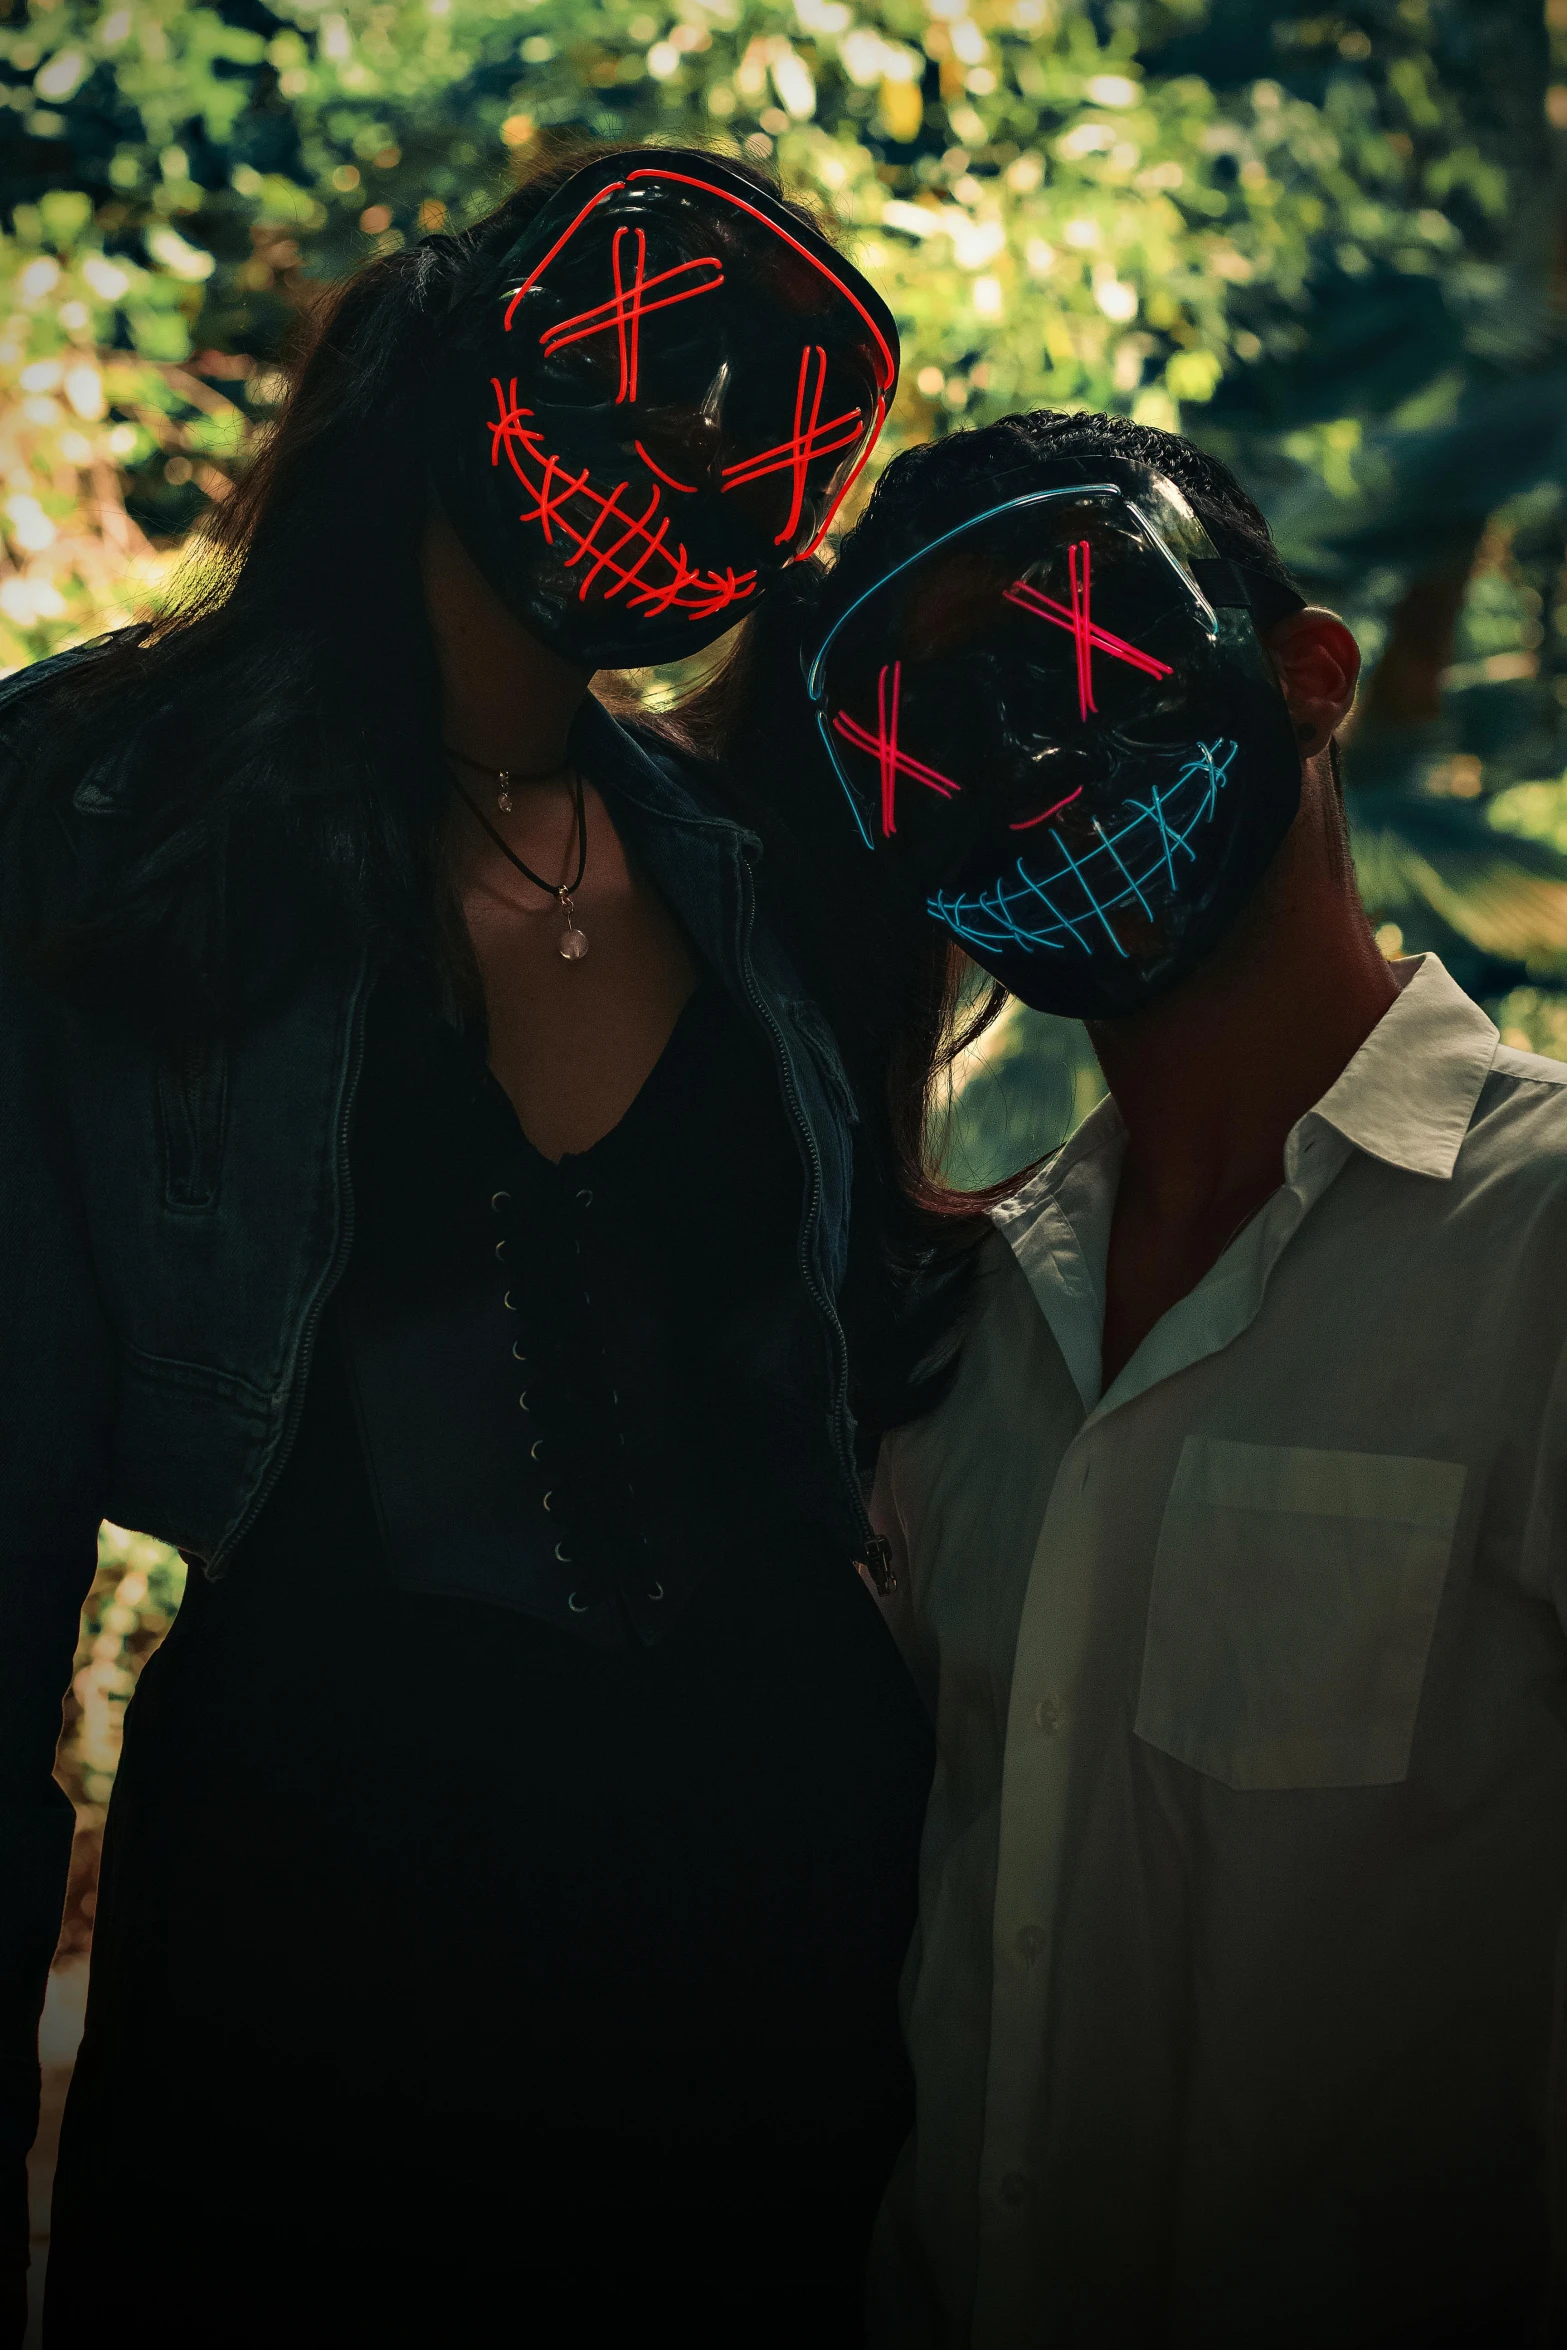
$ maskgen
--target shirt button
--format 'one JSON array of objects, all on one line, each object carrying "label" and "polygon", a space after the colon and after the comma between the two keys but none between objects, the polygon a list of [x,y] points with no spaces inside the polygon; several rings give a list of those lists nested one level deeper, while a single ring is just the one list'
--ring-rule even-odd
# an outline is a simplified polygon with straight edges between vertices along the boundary
[{"label": "shirt button", "polygon": [[1028,2192],[1029,2182],[1027,2175],[1020,2172],[1011,2172],[1004,2176],[1000,2185],[1001,2200],[1010,2208],[1015,2209],[1021,2206]]},{"label": "shirt button", "polygon": [[492,1195],[490,1204],[494,1213],[501,1214],[509,1207],[511,1200],[511,1195],[503,1190],[498,1190]]},{"label": "shirt button", "polygon": [[1048,1937],[1044,1929],[1035,1924],[1021,1928],[1016,1938],[1017,1946],[1026,1964],[1032,1967],[1046,1950]]},{"label": "shirt button", "polygon": [[594,1195],[592,1189],[586,1187],[578,1190],[575,1196],[578,1205],[585,1209],[592,1205]]},{"label": "shirt button", "polygon": [[1038,1700],[1033,1711],[1033,1719],[1037,1728],[1048,1734],[1054,1734],[1063,1726],[1067,1711],[1066,1702],[1060,1695],[1050,1694]]}]

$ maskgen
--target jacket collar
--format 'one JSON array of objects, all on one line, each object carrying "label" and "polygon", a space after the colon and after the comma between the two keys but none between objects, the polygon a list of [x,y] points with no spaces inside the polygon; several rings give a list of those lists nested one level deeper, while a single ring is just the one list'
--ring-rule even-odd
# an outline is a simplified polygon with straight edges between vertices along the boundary
[{"label": "jacket collar", "polygon": [[569,755],[590,776],[641,815],[661,823],[684,824],[759,850],[761,843],[745,826],[711,806],[692,786],[692,762],[681,761],[675,752],[643,737],[618,720],[589,693],[573,723],[568,740]]}]

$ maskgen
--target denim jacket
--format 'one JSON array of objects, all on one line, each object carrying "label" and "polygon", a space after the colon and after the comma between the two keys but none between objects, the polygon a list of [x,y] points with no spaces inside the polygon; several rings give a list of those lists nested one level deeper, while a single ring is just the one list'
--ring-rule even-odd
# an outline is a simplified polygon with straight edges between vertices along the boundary
[{"label": "denim jacket", "polygon": [[[80,1021],[0,975],[0,1292],[4,1298],[0,1382],[0,2174],[30,2141],[36,2116],[35,2027],[63,1899],[72,1818],[51,1771],[80,1608],[95,1569],[97,1524],[104,1517],[166,1540],[216,1576],[259,1515],[287,1457],[322,1316],[347,1260],[353,1230],[347,1151],[370,975],[310,970],[224,1048],[173,1062],[150,1049],[94,1039]],[[756,911],[757,837],[698,798],[685,773],[588,703],[571,745],[698,947],[768,1040],[805,1170],[798,1241],[801,1275],[824,1329],[832,1449],[842,1476],[845,1535],[860,1557],[881,1567],[856,1475],[845,1340],[835,1303],[846,1270],[855,1104],[831,1033]],[[112,764],[78,786],[72,822],[84,836],[115,821]],[[34,670],[0,688],[0,711],[31,680]]]}]

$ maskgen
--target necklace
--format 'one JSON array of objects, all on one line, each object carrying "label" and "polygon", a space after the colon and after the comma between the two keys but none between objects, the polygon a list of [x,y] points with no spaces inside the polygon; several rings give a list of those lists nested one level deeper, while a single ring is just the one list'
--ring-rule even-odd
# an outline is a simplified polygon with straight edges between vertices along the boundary
[{"label": "necklace", "polygon": [[514,805],[509,788],[514,780],[527,783],[548,781],[565,771],[564,763],[551,770],[531,772],[502,768],[492,768],[448,746],[443,746],[448,757],[489,777],[496,785],[496,805],[501,812],[511,813]]},{"label": "necklace", "polygon": [[575,920],[574,897],[584,878],[587,856],[584,790],[581,775],[572,771],[575,830],[578,851],[576,873],[570,883],[552,883],[537,873],[515,852],[454,777],[450,778],[453,788],[476,821],[513,866],[536,887],[556,899],[566,919],[557,950],[563,960],[578,961],[588,953],[589,941]]}]

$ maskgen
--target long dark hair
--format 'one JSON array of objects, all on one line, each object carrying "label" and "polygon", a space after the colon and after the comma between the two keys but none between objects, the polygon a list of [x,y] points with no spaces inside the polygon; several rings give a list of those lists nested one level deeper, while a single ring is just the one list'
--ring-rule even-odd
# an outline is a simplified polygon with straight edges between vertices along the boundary
[{"label": "long dark hair", "polygon": [[[444,814],[438,676],[417,570],[426,494],[420,444],[427,364],[444,318],[593,148],[560,149],[475,227],[374,260],[323,301],[307,328],[292,395],[259,455],[210,516],[169,606],[154,620],[117,632],[15,694],[0,727],[0,952],[101,1021],[130,1021],[172,1045],[244,1018],[256,973],[232,950],[247,907],[287,902],[304,952],[442,950],[438,836]],[[764,838],[763,890],[842,1046],[862,1107],[856,1210],[862,1229],[847,1306],[862,1330],[860,1412],[872,1430],[907,1417],[935,1394],[959,1308],[972,1221],[926,1170],[927,1106],[954,1042],[957,961],[934,928],[885,904],[830,803],[807,791],[769,738],[768,711],[785,707],[811,575],[762,606],[716,683],[655,727],[678,747],[722,760],[717,787]],[[87,853],[60,864],[61,831],[87,837]]]},{"label": "long dark hair", "polygon": [[[282,862],[324,918],[321,933],[362,945],[428,931],[436,831],[442,814],[438,678],[417,569],[426,493],[420,441],[427,374],[441,320],[583,158],[560,154],[470,230],[375,259],[323,300],[303,326],[292,394],[253,462],[207,517],[166,607],[154,619],[116,632],[17,697],[4,729],[4,787],[0,794],[0,947],[85,1000],[177,1035],[230,1014],[217,938],[235,878]],[[95,874],[63,903],[38,861],[51,839],[41,819],[79,793],[85,776],[93,807],[112,812],[112,842]]]}]

